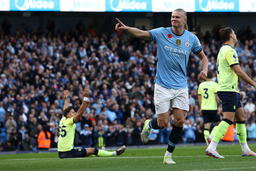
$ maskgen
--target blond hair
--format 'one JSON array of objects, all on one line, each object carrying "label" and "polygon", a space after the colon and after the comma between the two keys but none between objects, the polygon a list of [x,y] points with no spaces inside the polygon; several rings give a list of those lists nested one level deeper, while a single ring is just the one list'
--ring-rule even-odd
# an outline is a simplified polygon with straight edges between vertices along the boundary
[{"label": "blond hair", "polygon": [[[173,11],[183,12],[186,20],[187,18],[187,13],[184,9],[180,8],[178,8]],[[188,27],[187,22],[184,26],[184,29],[187,30],[188,30]]]}]

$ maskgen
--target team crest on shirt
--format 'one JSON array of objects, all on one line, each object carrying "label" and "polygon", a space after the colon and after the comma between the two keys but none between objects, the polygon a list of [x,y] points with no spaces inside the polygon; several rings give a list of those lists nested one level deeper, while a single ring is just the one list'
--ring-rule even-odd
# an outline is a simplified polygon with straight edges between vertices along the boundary
[{"label": "team crest on shirt", "polygon": [[179,39],[176,40],[176,45],[180,46],[179,45],[181,44],[181,40]]},{"label": "team crest on shirt", "polygon": [[190,45],[191,44],[187,41],[186,40],[185,44],[188,48]]}]

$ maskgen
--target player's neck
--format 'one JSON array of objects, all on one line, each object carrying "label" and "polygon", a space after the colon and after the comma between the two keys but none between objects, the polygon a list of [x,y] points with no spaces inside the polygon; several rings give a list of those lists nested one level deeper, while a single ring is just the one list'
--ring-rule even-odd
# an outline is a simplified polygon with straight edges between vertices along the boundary
[{"label": "player's neck", "polygon": [[212,78],[206,78],[206,81],[212,81]]},{"label": "player's neck", "polygon": [[184,30],[184,28],[182,27],[172,27],[172,29],[171,27],[172,31],[174,34],[179,36],[183,34]]},{"label": "player's neck", "polygon": [[231,40],[228,41],[223,44],[228,45],[230,45],[233,49],[235,44],[232,40]]}]

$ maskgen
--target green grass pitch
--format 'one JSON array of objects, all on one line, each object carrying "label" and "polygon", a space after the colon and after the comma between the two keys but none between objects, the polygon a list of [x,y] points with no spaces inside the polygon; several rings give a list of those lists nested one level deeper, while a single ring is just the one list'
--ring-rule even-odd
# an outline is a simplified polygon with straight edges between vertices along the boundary
[{"label": "green grass pitch", "polygon": [[[185,147],[179,146],[175,149],[173,156],[174,161],[178,164],[174,165],[169,165],[163,164],[163,158],[166,148],[142,148],[136,149],[128,147],[125,153],[118,157],[91,157],[85,158],[63,159],[58,158],[57,152],[45,153],[22,154],[0,155],[0,171],[11,170],[24,170],[39,171],[43,170],[47,171],[51,170],[58,171],[74,170],[110,171],[119,170],[130,171],[157,171],[172,170],[199,171],[232,170],[256,170],[256,157],[241,157],[241,149],[239,145],[219,145],[218,148],[219,153],[225,157],[224,159],[217,159],[206,156],[205,153],[206,146],[189,146]],[[256,151],[256,144],[248,144],[252,150]]]}]

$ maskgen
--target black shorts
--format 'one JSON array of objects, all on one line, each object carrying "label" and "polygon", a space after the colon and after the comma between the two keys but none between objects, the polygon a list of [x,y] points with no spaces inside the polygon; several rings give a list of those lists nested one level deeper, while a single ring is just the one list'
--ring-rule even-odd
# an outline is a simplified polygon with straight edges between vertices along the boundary
[{"label": "black shorts", "polygon": [[82,149],[73,149],[70,151],[63,152],[59,152],[59,158],[72,158],[85,157],[86,155],[86,149],[84,148],[80,148]]},{"label": "black shorts", "polygon": [[225,112],[236,112],[237,109],[241,107],[242,107],[241,101],[241,97],[242,98],[240,94],[236,92],[217,92],[217,94],[221,101],[222,105],[222,111]]},{"label": "black shorts", "polygon": [[221,121],[220,116],[221,115],[217,115],[217,110],[202,110],[202,114],[204,121],[204,123],[219,122]]}]

